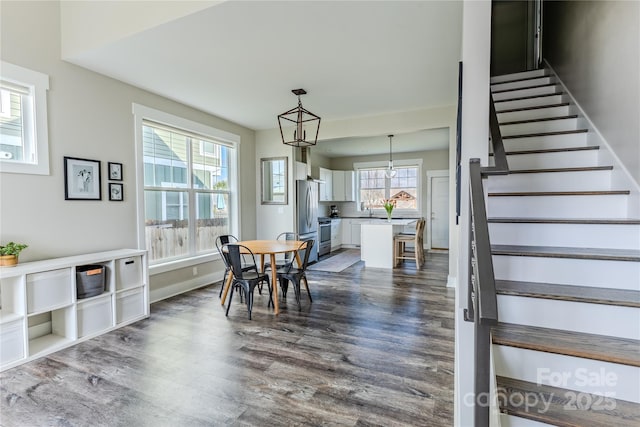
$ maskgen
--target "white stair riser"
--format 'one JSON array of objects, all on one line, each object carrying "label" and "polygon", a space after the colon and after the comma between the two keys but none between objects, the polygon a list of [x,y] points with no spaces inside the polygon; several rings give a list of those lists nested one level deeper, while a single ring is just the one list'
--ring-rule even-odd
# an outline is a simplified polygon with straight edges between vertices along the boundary
[{"label": "white stair riser", "polygon": [[495,255],[492,258],[496,280],[505,280],[587,286],[640,291],[640,263],[628,261],[614,261],[554,258]]},{"label": "white stair riser", "polygon": [[589,167],[598,165],[598,150],[580,150],[578,151],[568,151],[544,153],[509,155],[507,158],[510,170],[552,168]]},{"label": "white stair riser", "polygon": [[490,240],[492,244],[534,246],[552,246],[590,248],[632,249],[640,250],[640,225],[602,224],[553,224],[531,223],[489,223]]},{"label": "white stair riser", "polygon": [[545,86],[538,87],[526,88],[505,92],[493,93],[493,97],[494,101],[499,101],[531,96],[535,96],[558,93],[560,90],[559,86],[555,85]]},{"label": "white stair riser", "polygon": [[529,71],[514,73],[503,75],[491,77],[490,82],[492,84],[497,83],[514,80],[533,78],[536,77],[543,76],[546,74],[550,74],[544,69],[533,70]]},{"label": "white stair riser", "polygon": [[526,99],[505,101],[499,102],[495,102],[496,112],[499,113],[500,111],[520,108],[524,108],[538,106],[542,106],[551,104],[555,104],[564,102],[563,95],[559,94],[547,96],[530,98]]},{"label": "white stair riser", "polygon": [[533,173],[525,173],[494,176],[490,176],[485,184],[485,188],[490,192],[531,191],[539,192],[542,191],[601,191],[610,190],[611,176],[611,171],[607,170],[597,170],[595,171],[555,172]]},{"label": "white stair riser", "polygon": [[518,324],[610,336],[640,340],[640,309],[636,308],[597,304],[516,296],[498,295],[498,317],[500,322]]},{"label": "white stair riser", "polygon": [[577,130],[577,118],[570,118],[568,119],[563,119],[549,120],[516,124],[504,125],[500,125],[501,136],[520,135],[560,131]]},{"label": "white stair riser", "polygon": [[[505,414],[500,414],[500,427],[539,427],[552,426],[552,425],[524,418],[518,416],[514,416]],[[496,427],[495,425],[491,427]]]},{"label": "white stair riser", "polygon": [[626,218],[627,212],[627,195],[590,195],[584,196],[509,196],[489,197],[488,210],[488,217],[512,217],[535,218],[539,217],[558,218]]},{"label": "white stair riser", "polygon": [[550,386],[573,390],[566,395],[554,397],[569,404],[573,403],[576,410],[578,403],[585,406],[595,409],[592,405],[599,403],[602,410],[607,401],[589,401],[589,397],[579,394],[584,393],[595,394],[631,402],[640,403],[640,368],[631,366],[550,353],[493,344],[493,350],[496,374],[502,376]]},{"label": "white stair riser", "polygon": [[544,118],[564,116],[569,115],[569,106],[562,106],[556,107],[541,108],[529,110],[498,113],[497,116],[499,123],[521,120]]},{"label": "white stair riser", "polygon": [[517,151],[539,149],[543,149],[566,148],[586,146],[587,144],[587,132],[581,132],[577,133],[555,135],[515,138],[504,138],[503,142],[506,151]]},{"label": "white stair riser", "polygon": [[493,92],[527,87],[544,85],[548,84],[553,83],[552,77],[549,76],[545,77],[541,77],[533,79],[515,81],[500,83],[491,83],[491,92]]}]

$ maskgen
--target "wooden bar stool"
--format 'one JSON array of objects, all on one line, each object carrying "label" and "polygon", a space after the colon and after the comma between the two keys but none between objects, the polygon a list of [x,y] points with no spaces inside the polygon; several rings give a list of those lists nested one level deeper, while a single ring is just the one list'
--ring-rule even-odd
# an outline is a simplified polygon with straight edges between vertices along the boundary
[{"label": "wooden bar stool", "polygon": [[[416,234],[399,234],[394,237],[394,267],[398,265],[399,261],[407,259],[415,260],[417,269],[421,267],[425,260],[424,255],[423,240],[424,228],[426,222],[424,218],[422,218],[416,222]],[[406,251],[406,243],[414,243],[414,251]]]}]

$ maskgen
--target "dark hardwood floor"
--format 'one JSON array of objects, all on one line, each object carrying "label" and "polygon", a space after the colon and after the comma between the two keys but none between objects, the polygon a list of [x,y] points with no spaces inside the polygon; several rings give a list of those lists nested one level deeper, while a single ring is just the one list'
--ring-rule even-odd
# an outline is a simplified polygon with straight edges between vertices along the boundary
[{"label": "dark hardwood floor", "polygon": [[183,426],[246,425],[449,426],[453,424],[454,314],[454,290],[446,288],[447,255],[429,253],[422,269],[417,271],[412,261],[395,270],[365,269],[361,262],[340,273],[308,272],[313,300],[312,304],[303,291],[302,309],[299,313],[292,288],[278,318],[267,307],[267,295],[256,295],[252,322],[247,319],[246,307],[235,298],[227,319],[218,297],[220,283],[151,305],[152,317],[0,374],[0,425],[5,426]]}]

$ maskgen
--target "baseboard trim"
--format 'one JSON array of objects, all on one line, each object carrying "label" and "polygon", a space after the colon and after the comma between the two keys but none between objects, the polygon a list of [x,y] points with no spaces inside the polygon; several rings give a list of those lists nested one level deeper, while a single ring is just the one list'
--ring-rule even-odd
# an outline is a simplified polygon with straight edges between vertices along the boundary
[{"label": "baseboard trim", "polygon": [[220,271],[197,277],[192,279],[156,289],[150,289],[149,298],[152,304],[171,297],[196,289],[207,286],[223,279],[224,271]]}]

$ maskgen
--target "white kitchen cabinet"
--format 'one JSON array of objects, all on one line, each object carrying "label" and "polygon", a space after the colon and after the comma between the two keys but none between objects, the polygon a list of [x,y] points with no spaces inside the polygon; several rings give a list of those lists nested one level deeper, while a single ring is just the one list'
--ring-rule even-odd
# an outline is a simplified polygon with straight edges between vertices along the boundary
[{"label": "white kitchen cabinet", "polygon": [[332,171],[333,189],[333,201],[345,201],[345,171]]},{"label": "white kitchen cabinet", "polygon": [[[124,249],[119,250],[25,263],[9,268],[0,268],[0,370],[4,370],[48,354],[87,339],[149,316],[147,251]],[[105,267],[105,290],[99,295],[81,299],[77,299],[76,276],[76,267],[86,265],[100,265]]]},{"label": "white kitchen cabinet", "polygon": [[341,244],[344,246],[351,246],[352,244],[351,232],[351,228],[353,220],[348,218],[341,218]]},{"label": "white kitchen cabinet", "polygon": [[359,247],[361,244],[361,229],[362,221],[357,221],[357,220],[353,222],[352,221],[351,230],[351,244]]},{"label": "white kitchen cabinet", "polygon": [[333,201],[355,201],[354,187],[354,183],[355,171],[332,171],[333,187]]},{"label": "white kitchen cabinet", "polygon": [[359,247],[361,243],[361,224],[371,221],[368,219],[356,219],[342,218],[342,225],[341,223],[342,231],[341,235],[342,237],[342,241],[341,243],[343,247]]},{"label": "white kitchen cabinet", "polygon": [[323,168],[319,168],[319,178],[322,182],[319,186],[319,201],[333,201],[333,175],[331,170]]},{"label": "white kitchen cabinet", "polygon": [[335,250],[340,248],[342,243],[342,235],[341,222],[342,222],[340,218],[335,218],[331,220],[331,250]]}]

